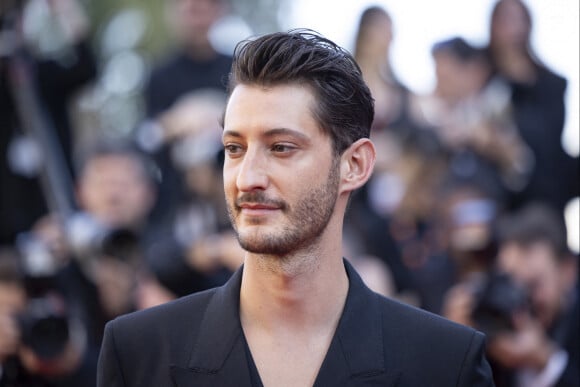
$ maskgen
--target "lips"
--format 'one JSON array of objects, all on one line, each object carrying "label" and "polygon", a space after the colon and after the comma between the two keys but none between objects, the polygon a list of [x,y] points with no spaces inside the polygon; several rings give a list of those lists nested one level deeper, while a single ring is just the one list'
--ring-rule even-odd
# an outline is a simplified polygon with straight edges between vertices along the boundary
[{"label": "lips", "polygon": [[268,216],[269,215],[280,209],[280,207],[275,205],[270,204],[258,203],[242,203],[239,207],[239,212],[244,215],[252,218]]},{"label": "lips", "polygon": [[255,210],[274,210],[279,209],[279,206],[274,205],[270,204],[258,203],[242,203],[238,205],[240,209]]},{"label": "lips", "polygon": [[244,192],[235,200],[235,205],[239,213],[252,216],[264,216],[272,213],[276,211],[284,211],[286,207],[285,202],[281,200],[277,200],[272,198],[268,198],[263,192],[260,191]]}]

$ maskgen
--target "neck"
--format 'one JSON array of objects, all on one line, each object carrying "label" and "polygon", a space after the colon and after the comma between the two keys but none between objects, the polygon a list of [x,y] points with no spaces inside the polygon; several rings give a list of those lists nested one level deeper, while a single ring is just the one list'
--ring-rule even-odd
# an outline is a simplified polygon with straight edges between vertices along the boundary
[{"label": "neck", "polygon": [[214,58],[217,54],[215,50],[208,40],[203,42],[189,42],[188,44],[184,44],[183,47],[185,51],[189,57],[195,60],[208,60]]},{"label": "neck", "polygon": [[495,55],[497,59],[496,61],[496,65],[501,74],[510,79],[516,81],[524,83],[531,83],[535,81],[536,73],[536,67],[526,50],[510,49],[498,49]]},{"label": "neck", "polygon": [[340,243],[339,246],[330,245],[331,247],[325,251],[320,248],[283,257],[261,256],[248,253],[245,260],[240,296],[240,310],[242,325],[246,328],[253,327],[273,333],[283,331],[299,331],[303,333],[307,330],[315,331],[326,329],[330,326],[336,327],[342,311],[348,290],[348,280],[342,259]]},{"label": "neck", "polygon": [[370,56],[361,59],[359,63],[364,75],[371,76],[382,76],[383,68],[387,67],[388,63],[386,57],[374,56]]}]

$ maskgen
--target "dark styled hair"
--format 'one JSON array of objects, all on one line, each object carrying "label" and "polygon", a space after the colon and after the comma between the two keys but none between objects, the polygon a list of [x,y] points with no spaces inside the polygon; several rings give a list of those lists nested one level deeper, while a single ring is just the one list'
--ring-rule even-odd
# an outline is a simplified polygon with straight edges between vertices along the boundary
[{"label": "dark styled hair", "polygon": [[493,62],[497,62],[498,58],[502,53],[497,50],[497,39],[495,34],[496,28],[499,18],[506,8],[513,4],[519,7],[527,27],[527,34],[524,42],[522,42],[523,46],[521,48],[525,53],[529,60],[537,67],[546,67],[537,54],[533,49],[531,39],[533,24],[532,15],[527,5],[521,0],[497,0],[494,5],[491,12],[489,32],[490,30],[489,43],[487,48],[487,52]]},{"label": "dark styled hair", "polygon": [[527,205],[515,213],[507,214],[502,217],[498,225],[498,234],[500,243],[514,242],[525,246],[537,242],[544,242],[551,246],[557,257],[561,259],[566,257],[570,251],[567,244],[567,232],[565,223],[563,217],[559,216],[557,211],[551,207],[542,203],[534,202]]},{"label": "dark styled hair", "polygon": [[104,140],[95,142],[88,147],[78,156],[76,172],[77,176],[82,176],[90,163],[97,159],[108,157],[115,157],[117,156],[131,158],[141,170],[143,178],[151,185],[156,185],[160,179],[159,174],[158,167],[150,157],[142,151],[132,141],[116,140]]},{"label": "dark styled hair", "polygon": [[437,53],[444,52],[448,53],[463,62],[468,62],[477,59],[486,59],[484,51],[472,45],[463,38],[458,36],[455,36],[450,38],[436,42],[432,47],[431,50],[432,55],[436,55]]},{"label": "dark styled hair", "polygon": [[384,7],[374,5],[376,6],[370,6],[363,11],[360,17],[355,38],[355,45],[354,56],[357,60],[361,56],[360,49],[364,45],[363,41],[367,40],[368,33],[369,27],[379,21],[383,20],[387,20],[392,24],[392,19],[390,15]]},{"label": "dark styled hair", "polygon": [[240,42],[235,49],[232,70],[229,81],[229,94],[238,84],[257,85],[267,87],[286,84],[301,84],[309,86],[314,93],[317,103],[312,108],[313,115],[323,132],[331,137],[335,154],[339,155],[358,139],[369,136],[374,114],[374,103],[369,89],[363,79],[360,68],[350,53],[312,30],[298,29],[285,32],[278,32],[264,35],[257,38]]}]

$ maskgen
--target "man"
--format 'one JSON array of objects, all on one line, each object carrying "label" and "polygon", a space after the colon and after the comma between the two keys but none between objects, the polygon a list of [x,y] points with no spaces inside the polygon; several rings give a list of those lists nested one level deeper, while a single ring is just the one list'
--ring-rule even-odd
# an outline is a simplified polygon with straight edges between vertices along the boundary
[{"label": "man", "polygon": [[159,222],[168,212],[176,209],[176,204],[186,196],[185,182],[176,160],[176,154],[180,143],[174,125],[176,120],[182,126],[187,125],[194,126],[203,116],[190,112],[186,115],[179,114],[188,106],[184,103],[191,94],[212,93],[225,97],[227,78],[232,62],[231,55],[216,51],[210,37],[210,31],[220,18],[227,14],[228,6],[224,0],[170,0],[166,2],[168,24],[174,34],[176,46],[164,58],[161,62],[155,64],[144,91],[147,119],[137,132],[141,146],[153,155],[162,173],[162,179],[159,189],[159,196],[153,214],[153,219]]},{"label": "man", "polygon": [[78,165],[75,191],[79,210],[76,214],[63,222],[58,221],[59,213],[40,219],[33,228],[19,239],[20,250],[35,252],[41,250],[55,266],[54,270],[58,275],[58,283],[63,289],[71,308],[78,311],[86,328],[88,345],[98,354],[106,321],[115,317],[135,310],[138,273],[144,265],[143,250],[149,239],[149,226],[148,219],[156,194],[156,184],[153,163],[130,143],[118,142],[99,142],[86,149]]},{"label": "man", "polygon": [[227,76],[231,63],[231,56],[216,51],[210,39],[210,30],[221,17],[227,13],[226,3],[222,0],[170,0],[167,4],[167,22],[173,33],[176,41],[176,47],[160,62],[156,64],[150,76],[145,92],[147,114],[153,118],[166,111],[182,96],[192,91],[207,89],[225,91]]},{"label": "man", "polygon": [[55,277],[32,278],[24,272],[22,262],[25,257],[21,255],[12,246],[2,245],[0,249],[0,387],[56,387],[95,386],[96,358],[93,351],[88,351],[84,330],[77,325],[78,320],[70,305],[63,305],[64,296],[55,282]]},{"label": "man", "polygon": [[496,366],[494,369],[498,385],[515,386],[580,386],[580,356],[578,286],[577,278],[578,268],[577,256],[573,255],[567,248],[565,227],[557,211],[543,204],[533,203],[503,219],[499,226],[500,247],[498,257],[499,268],[526,290],[530,300],[529,310],[515,312],[513,329],[500,332],[489,339],[489,357]]},{"label": "man", "polygon": [[484,335],[372,293],[341,255],[343,217],[351,192],[362,186],[372,173],[376,150],[368,138],[374,110],[371,95],[352,56],[330,41],[306,30],[270,34],[237,46],[230,82],[230,93],[224,116],[222,137],[225,150],[224,184],[230,217],[242,248],[246,249],[245,263],[223,287],[191,295],[173,302],[109,322],[101,352],[98,386],[306,386],[379,385],[492,386],[490,368],[484,357]]}]

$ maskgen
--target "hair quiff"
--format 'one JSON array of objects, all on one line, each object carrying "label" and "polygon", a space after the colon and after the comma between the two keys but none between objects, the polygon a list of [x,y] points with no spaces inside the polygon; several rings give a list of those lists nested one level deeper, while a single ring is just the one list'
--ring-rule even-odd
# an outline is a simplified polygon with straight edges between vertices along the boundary
[{"label": "hair quiff", "polygon": [[229,90],[230,94],[238,84],[257,85],[268,87],[284,84],[304,84],[312,89],[317,102],[312,108],[313,115],[322,130],[332,138],[335,154],[340,154],[358,139],[369,136],[374,114],[374,103],[369,88],[364,82],[360,68],[350,53],[312,30],[298,29],[285,32],[277,32],[240,42],[235,49],[232,70],[229,81]]}]

